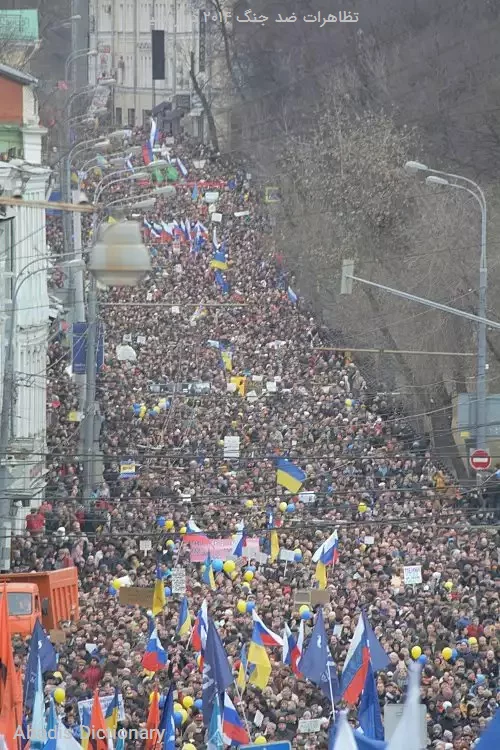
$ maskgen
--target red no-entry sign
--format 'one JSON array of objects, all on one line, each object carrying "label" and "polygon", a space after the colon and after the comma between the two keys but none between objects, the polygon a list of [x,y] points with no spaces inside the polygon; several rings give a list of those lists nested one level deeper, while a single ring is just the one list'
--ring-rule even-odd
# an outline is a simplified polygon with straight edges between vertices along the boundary
[{"label": "red no-entry sign", "polygon": [[487,450],[479,449],[475,449],[470,455],[470,464],[472,468],[476,471],[480,471],[489,469],[491,462],[491,456]]}]

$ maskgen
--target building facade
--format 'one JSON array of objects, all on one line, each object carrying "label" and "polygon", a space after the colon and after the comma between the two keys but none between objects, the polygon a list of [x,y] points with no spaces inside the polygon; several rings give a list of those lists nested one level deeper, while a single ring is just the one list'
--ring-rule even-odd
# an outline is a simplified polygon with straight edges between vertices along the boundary
[{"label": "building facade", "polygon": [[[14,375],[9,387],[12,391],[9,432],[9,495],[13,504],[13,526],[16,532],[24,528],[24,520],[31,507],[38,507],[43,496],[46,448],[46,371],[49,319],[49,301],[47,285],[48,262],[46,245],[45,210],[34,206],[17,206],[4,210],[0,228],[1,283],[2,287],[1,316],[2,388],[6,388],[7,357],[10,349]],[[41,165],[42,139],[47,130],[39,126],[37,103],[34,91],[36,81],[33,77],[4,65],[0,65],[0,191],[5,195],[21,196],[27,202],[45,200],[51,170]]]},{"label": "building facade", "polygon": [[[98,55],[89,62],[91,83],[106,75],[113,75],[118,83],[114,88],[114,117],[116,126],[135,126],[147,123],[154,106],[165,101],[172,103],[175,109],[176,96],[191,97],[193,92],[189,72],[192,51],[198,57],[199,12],[191,0],[90,0],[90,46],[98,51]],[[153,29],[165,31],[165,80],[152,81],[152,42],[151,33]],[[193,109],[190,101],[188,111]]]}]

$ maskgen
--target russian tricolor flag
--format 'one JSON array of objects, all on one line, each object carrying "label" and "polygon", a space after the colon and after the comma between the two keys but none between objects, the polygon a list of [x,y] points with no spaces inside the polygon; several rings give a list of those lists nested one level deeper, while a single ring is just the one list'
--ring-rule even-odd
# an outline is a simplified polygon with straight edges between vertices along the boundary
[{"label": "russian tricolor flag", "polygon": [[229,696],[225,692],[224,697],[224,704],[222,720],[222,730],[224,743],[228,745],[241,745],[250,743],[250,738],[238,714],[236,709]]},{"label": "russian tricolor flag", "polygon": [[206,645],[208,629],[208,610],[206,600],[204,600],[199,611],[198,611],[193,628],[192,639],[191,639],[193,650],[202,654],[203,655]]},{"label": "russian tricolor flag", "polygon": [[253,609],[252,614],[254,626],[258,631],[263,645],[267,647],[272,647],[274,646],[283,647],[283,642],[280,636],[271,631],[263,622]]},{"label": "russian tricolor flag", "polygon": [[192,518],[190,518],[187,525],[186,532],[184,536],[184,542],[187,543],[194,541],[207,541],[208,543],[208,538],[197,525]]},{"label": "russian tricolor flag", "polygon": [[167,664],[167,654],[162,645],[157,633],[157,629],[155,626],[149,638],[142,660],[142,666],[147,670],[151,672],[156,672],[165,668]]},{"label": "russian tricolor flag", "polygon": [[363,690],[370,660],[374,672],[385,669],[389,663],[389,658],[377,639],[363,611],[360,616],[345,660],[341,678],[341,689],[343,699],[350,704],[355,704]]},{"label": "russian tricolor flag", "polygon": [[238,533],[232,551],[232,555],[236,557],[243,557],[243,551],[245,544],[247,536],[244,529]]},{"label": "russian tricolor flag", "polygon": [[144,163],[147,167],[153,160],[153,153],[151,144],[148,142],[142,146],[142,154]]},{"label": "russian tricolor flag", "polygon": [[301,675],[298,665],[302,656],[304,636],[304,622],[302,619],[300,622],[298,637],[296,641],[287,623],[285,623],[283,638],[283,646],[282,659],[283,663],[289,665],[296,676],[300,679]]}]

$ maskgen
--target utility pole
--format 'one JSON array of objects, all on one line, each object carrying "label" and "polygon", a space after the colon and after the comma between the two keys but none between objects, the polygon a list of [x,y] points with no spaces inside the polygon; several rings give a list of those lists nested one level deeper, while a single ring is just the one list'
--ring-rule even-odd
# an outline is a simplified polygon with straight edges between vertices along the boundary
[{"label": "utility pole", "polygon": [[84,475],[84,501],[86,508],[90,506],[96,474],[95,468],[96,460],[94,448],[95,415],[96,411],[96,380],[98,336],[97,281],[91,276],[87,299],[88,305],[87,330],[85,407],[83,445]]}]

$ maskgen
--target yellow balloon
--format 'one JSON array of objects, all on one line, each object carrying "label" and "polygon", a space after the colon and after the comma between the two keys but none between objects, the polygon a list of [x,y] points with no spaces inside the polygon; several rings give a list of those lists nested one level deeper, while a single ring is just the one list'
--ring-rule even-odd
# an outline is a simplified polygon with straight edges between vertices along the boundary
[{"label": "yellow balloon", "polygon": [[112,588],[116,590],[119,590],[121,586],[121,582],[117,579],[114,579],[112,582]]},{"label": "yellow balloon", "polygon": [[183,724],[187,722],[188,718],[188,712],[183,708],[182,707],[180,712],[182,716],[182,722]]},{"label": "yellow balloon", "polygon": [[56,703],[60,704],[64,703],[66,696],[65,691],[62,687],[58,687],[54,690],[53,697]]},{"label": "yellow balloon", "polygon": [[173,547],[174,547],[175,544],[173,540],[172,539],[168,539],[166,543],[166,546],[170,548]]},{"label": "yellow balloon", "polygon": [[244,579],[247,583],[248,582],[252,581],[254,577],[254,573],[252,571],[248,570],[249,571],[245,571],[244,575]]},{"label": "yellow balloon", "polygon": [[225,573],[230,574],[235,571],[236,567],[236,563],[232,560],[228,560],[223,563],[223,569]]},{"label": "yellow balloon", "polygon": [[197,750],[195,745],[191,743],[186,743],[182,745],[182,750]]},{"label": "yellow balloon", "polygon": [[345,400],[345,406],[347,407],[351,407],[352,405],[352,400],[348,398],[346,399]]},{"label": "yellow balloon", "polygon": [[453,582],[450,580],[449,580],[444,583],[444,587],[449,593],[453,588]]},{"label": "yellow balloon", "polygon": [[[287,503],[283,501],[279,503],[279,509],[281,512],[285,512],[287,508]],[[255,741],[256,743],[256,740]]]},{"label": "yellow balloon", "polygon": [[254,740],[254,744],[261,745],[263,745],[267,743],[267,741],[265,737],[261,735],[258,735]]},{"label": "yellow balloon", "polygon": [[420,646],[416,645],[412,647],[411,651],[411,655],[414,660],[416,660],[421,656],[422,652],[422,650]]},{"label": "yellow balloon", "polygon": [[452,657],[452,653],[453,655],[452,649],[449,647],[444,647],[441,654],[443,658],[447,661],[449,661]]},{"label": "yellow balloon", "polygon": [[254,504],[254,501],[252,499],[248,499],[245,504],[247,508],[252,508]]},{"label": "yellow balloon", "polygon": [[358,504],[358,512],[360,513],[364,513],[367,511],[367,507],[366,503],[362,502]]},{"label": "yellow balloon", "polygon": [[53,676],[55,679],[59,679],[62,680],[63,678],[63,676],[61,672],[59,671],[55,671],[54,673],[53,671]]},{"label": "yellow balloon", "polygon": [[186,526],[183,526],[179,529],[179,533],[182,535],[186,534],[187,530]]},{"label": "yellow balloon", "polygon": [[157,691],[153,691],[149,696],[149,703],[151,704],[156,695],[159,701],[159,695]]},{"label": "yellow balloon", "polygon": [[238,574],[238,573],[235,569],[230,575],[232,580],[235,580],[237,578]]},{"label": "yellow balloon", "polygon": [[175,702],[174,705],[174,712],[180,712],[183,710],[183,706],[178,702]]},{"label": "yellow balloon", "polygon": [[468,638],[468,644],[471,645],[475,645],[478,643],[477,638],[473,637],[469,637],[471,638]]},{"label": "yellow balloon", "polygon": [[168,530],[172,529],[174,526],[174,521],[171,519],[167,519],[165,523],[165,529]]},{"label": "yellow balloon", "polygon": [[194,700],[191,695],[186,695],[183,699],[182,703],[184,708],[187,709],[191,708],[194,704]]},{"label": "yellow balloon", "polygon": [[300,606],[299,610],[299,614],[301,615],[305,613],[310,611],[310,607],[308,605],[304,604]]},{"label": "yellow balloon", "polygon": [[239,613],[244,614],[246,611],[246,601],[239,599],[241,600],[238,600],[236,607]]}]

